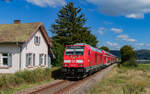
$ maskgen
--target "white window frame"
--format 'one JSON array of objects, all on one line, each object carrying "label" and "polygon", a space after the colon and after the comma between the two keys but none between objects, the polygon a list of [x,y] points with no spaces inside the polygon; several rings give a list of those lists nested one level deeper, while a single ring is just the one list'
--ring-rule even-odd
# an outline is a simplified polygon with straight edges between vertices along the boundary
[{"label": "white window frame", "polygon": [[40,44],[41,39],[40,36],[36,36],[35,35],[34,40],[35,45],[39,46]]},{"label": "white window frame", "polygon": [[[0,67],[9,67],[9,54],[11,53],[0,53]],[[7,59],[7,65],[4,65],[3,59],[5,59],[3,58]],[[7,56],[3,56],[3,54],[7,54]]]},{"label": "white window frame", "polygon": [[[39,65],[42,66],[46,66],[47,64],[46,65],[47,59],[47,55],[45,54],[39,54]],[[41,64],[41,60],[42,58],[42,62]]]},{"label": "white window frame", "polygon": [[29,62],[29,59],[28,62],[27,61],[27,58],[26,60],[26,64],[27,62],[28,64],[27,65],[26,67],[33,67],[35,62],[34,58],[35,60],[34,55],[36,54],[32,53],[27,53],[26,56],[28,55],[28,59],[30,58],[31,58],[31,61]]}]

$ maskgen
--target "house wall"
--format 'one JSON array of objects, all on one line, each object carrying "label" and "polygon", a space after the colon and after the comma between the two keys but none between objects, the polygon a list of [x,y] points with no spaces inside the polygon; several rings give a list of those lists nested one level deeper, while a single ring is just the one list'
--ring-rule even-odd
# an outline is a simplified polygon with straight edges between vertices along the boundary
[{"label": "house wall", "polygon": [[[48,46],[43,36],[42,35],[41,31],[39,29],[26,44],[24,44],[22,49],[21,56],[21,68],[22,70],[27,69],[32,69],[38,67],[39,67],[39,54],[46,54],[47,57],[46,60],[47,58],[46,62],[46,66],[44,67],[48,67]],[[28,53],[34,53],[35,55],[35,66],[30,68],[27,68],[26,65],[26,54]],[[34,41],[34,37],[36,36],[40,36],[40,45],[39,46],[35,45]]]},{"label": "house wall", "polygon": [[0,73],[13,73],[17,71],[19,71],[19,64],[20,60],[19,62],[20,54],[20,47],[14,46],[0,46],[0,53],[12,53],[12,67],[6,68],[0,67]]}]

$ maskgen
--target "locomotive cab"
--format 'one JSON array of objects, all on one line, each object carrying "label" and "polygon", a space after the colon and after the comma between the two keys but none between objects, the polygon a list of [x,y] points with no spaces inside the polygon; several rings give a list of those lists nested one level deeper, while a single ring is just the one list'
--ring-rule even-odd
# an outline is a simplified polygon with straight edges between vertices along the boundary
[{"label": "locomotive cab", "polygon": [[89,48],[87,46],[83,45],[68,45],[68,47],[67,45],[64,53],[63,66],[62,70],[64,74],[71,78],[71,77],[73,78],[78,76],[78,78],[79,78],[83,77],[86,73],[86,69],[84,68],[89,64],[87,63],[89,59],[88,60]]},{"label": "locomotive cab", "polygon": [[84,65],[84,46],[67,46],[64,54],[63,67],[83,67]]}]

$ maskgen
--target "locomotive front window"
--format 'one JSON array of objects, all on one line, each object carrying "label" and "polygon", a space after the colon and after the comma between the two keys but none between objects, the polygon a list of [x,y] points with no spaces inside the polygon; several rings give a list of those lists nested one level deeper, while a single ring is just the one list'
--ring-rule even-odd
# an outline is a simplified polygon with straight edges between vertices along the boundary
[{"label": "locomotive front window", "polygon": [[66,51],[66,55],[83,55],[84,53],[84,46],[69,46],[71,47],[67,47]]}]

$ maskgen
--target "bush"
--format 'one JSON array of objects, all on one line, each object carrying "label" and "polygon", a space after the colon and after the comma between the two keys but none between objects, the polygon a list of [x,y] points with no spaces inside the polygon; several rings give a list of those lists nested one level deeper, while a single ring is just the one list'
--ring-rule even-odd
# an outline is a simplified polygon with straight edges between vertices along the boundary
[{"label": "bush", "polygon": [[24,83],[24,80],[21,78],[14,76],[16,75],[10,74],[4,74],[0,76],[0,89],[7,88],[13,88],[13,87],[21,84]]},{"label": "bush", "polygon": [[26,81],[24,82],[32,83],[39,82],[37,81],[49,80],[51,76],[51,72],[50,69],[46,68],[48,69],[37,68],[37,69],[31,71],[27,70],[25,70],[21,72],[17,72],[15,75],[18,77],[20,77]]},{"label": "bush", "polygon": [[136,59],[132,58],[131,59],[123,63],[124,66],[133,67],[137,67],[138,66],[138,62],[137,64]]},{"label": "bush", "polygon": [[38,68],[34,70],[26,70],[18,72],[17,72],[14,74],[4,74],[0,75],[0,89],[11,88],[18,86],[21,84],[26,83],[35,83],[40,81],[51,80],[51,74],[52,70],[48,68],[44,69],[40,68]]},{"label": "bush", "polygon": [[123,46],[120,50],[121,57],[121,61],[120,64],[130,66],[135,66],[136,67],[137,66],[136,57],[136,53],[132,47],[127,45]]}]

